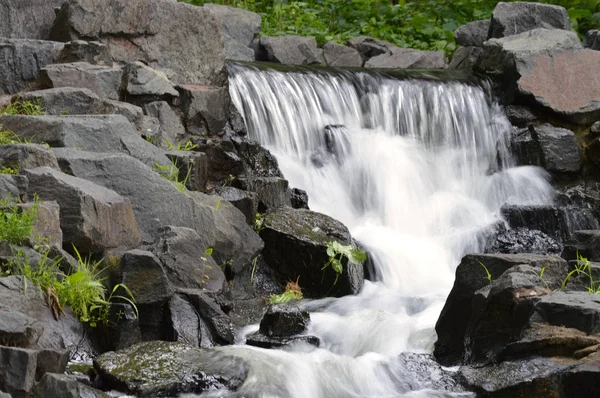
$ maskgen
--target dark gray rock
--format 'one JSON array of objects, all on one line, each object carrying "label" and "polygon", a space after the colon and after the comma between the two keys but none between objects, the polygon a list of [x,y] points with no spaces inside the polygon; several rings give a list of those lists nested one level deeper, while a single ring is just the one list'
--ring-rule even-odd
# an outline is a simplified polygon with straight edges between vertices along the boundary
[{"label": "dark gray rock", "polygon": [[559,6],[529,2],[500,2],[495,8],[493,12],[489,32],[489,37],[494,38],[500,38],[518,34],[538,28],[569,30],[571,29],[569,17],[565,8]]},{"label": "dark gray rock", "polygon": [[228,122],[230,101],[229,94],[226,88],[221,87],[183,85],[178,87],[181,97],[181,106],[187,133],[194,135],[219,135],[223,130]]},{"label": "dark gray rock", "polygon": [[174,292],[172,287],[159,259],[155,255],[150,252],[136,249],[125,252],[122,259],[120,269],[120,276],[121,282],[127,286],[135,298],[136,305],[154,305],[159,306],[166,303],[170,299]]},{"label": "dark gray rock", "polygon": [[454,69],[467,70],[472,71],[477,64],[480,57],[484,50],[480,47],[468,46],[470,47],[459,47],[456,51],[451,61],[448,66],[449,69]]},{"label": "dark gray rock", "polygon": [[54,60],[55,63],[64,63],[85,62],[96,65],[103,65],[112,66],[113,62],[108,48],[105,44],[98,42],[78,40],[65,43],[56,54]]},{"label": "dark gray rock", "polygon": [[55,8],[60,7],[64,0],[0,0],[0,37],[19,39],[33,39],[48,40],[51,28],[55,18]]},{"label": "dark gray rock", "polygon": [[[242,268],[250,265],[251,260],[263,247],[262,241],[246,223],[244,215],[225,201],[216,209],[218,198],[195,192],[183,193],[179,191],[168,181],[142,163],[128,156],[119,154],[99,154],[81,151],[65,150],[56,150],[57,157],[62,168],[70,174],[88,179],[115,191],[131,200],[137,221],[149,240],[159,236],[158,228],[164,225],[173,225],[195,229],[202,240],[202,250],[210,247],[214,249],[213,255],[218,263],[231,261],[235,266]],[[128,170],[125,175],[122,170]]]},{"label": "dark gray rock", "polygon": [[165,153],[166,155],[179,170],[179,181],[186,181],[186,186],[189,190],[196,191],[205,191],[207,182],[207,172],[208,168],[207,155],[201,152],[185,151],[170,151]]},{"label": "dark gray rock", "polygon": [[177,146],[177,143],[181,141],[185,135],[185,129],[180,118],[166,101],[157,101],[144,105],[144,111],[147,115],[158,119],[160,126],[162,139],[168,140],[172,145]]},{"label": "dark gray rock", "polygon": [[484,253],[502,253],[511,254],[524,253],[560,255],[563,250],[563,245],[555,239],[541,231],[524,227],[508,228],[502,224],[490,237]]},{"label": "dark gray rock", "polygon": [[328,66],[341,67],[361,67],[363,64],[362,58],[359,52],[353,48],[331,42],[327,42],[323,47],[323,55],[325,62]]},{"label": "dark gray rock", "polygon": [[246,176],[251,177],[283,177],[283,175],[279,168],[277,160],[269,151],[257,142],[248,140],[241,137],[234,137],[232,141],[236,151],[243,161]]},{"label": "dark gray rock", "polygon": [[253,177],[245,179],[239,179],[237,182],[242,189],[257,193],[259,202],[258,210],[261,212],[285,206],[291,206],[291,198],[288,181],[286,179],[277,177]]},{"label": "dark gray rock", "polygon": [[434,69],[441,69],[447,67],[445,54],[441,51],[429,51],[417,50],[406,48],[398,48],[392,49],[391,53],[385,53],[371,58],[365,62],[365,67],[370,68],[411,68]]},{"label": "dark gray rock", "polygon": [[288,336],[283,337],[281,336],[268,336],[258,332],[247,336],[246,343],[248,345],[264,348],[268,348],[285,349],[299,343],[309,344],[319,348],[321,340],[317,337],[312,335]]},{"label": "dark gray rock", "polygon": [[0,122],[4,127],[16,132],[21,138],[37,143],[46,143],[53,147],[62,147],[101,152],[121,152],[133,157],[153,167],[155,163],[164,164],[170,164],[168,158],[155,146],[143,139],[127,119],[121,115],[111,115],[107,116],[0,116]]},{"label": "dark gray rock", "polygon": [[0,341],[1,345],[7,346],[27,348],[34,346],[38,340],[43,331],[43,325],[36,320],[22,313],[13,311],[8,311],[6,312],[0,312]]},{"label": "dark gray rock", "polygon": [[38,398],[53,397],[76,398],[81,398],[79,384],[76,378],[62,374],[46,373],[41,379],[35,389],[35,397]]},{"label": "dark gray rock", "polygon": [[37,79],[40,69],[52,62],[55,54],[62,44],[55,42],[36,40],[14,39],[0,39],[0,94],[15,94],[25,89],[32,82]]},{"label": "dark gray rock", "polygon": [[[32,247],[39,243],[37,239],[40,239],[50,246],[56,248],[61,248],[63,241],[63,234],[60,225],[60,206],[55,202],[44,201],[46,202],[37,202],[37,214],[32,229],[32,231],[28,239],[28,244]],[[34,202],[30,202],[18,205],[24,210],[28,210],[34,207]],[[65,257],[62,253],[56,257]],[[65,258],[65,264],[69,261]]]},{"label": "dark gray rock", "polygon": [[258,211],[258,194],[232,187],[228,187],[219,191],[219,195],[225,200],[229,202],[243,213],[246,218],[248,225],[254,226],[255,218]]},{"label": "dark gray rock", "polygon": [[262,21],[260,15],[254,13],[243,9],[208,3],[203,6],[213,14],[219,23],[220,30],[224,44],[224,50],[225,58],[232,60],[247,61],[255,61],[254,51],[250,46],[252,42],[257,36],[261,29]]},{"label": "dark gray rock", "polygon": [[[140,304],[136,304],[137,312],[131,304],[124,301],[120,303],[113,301],[110,307],[107,327],[102,328],[102,333],[95,334],[97,349],[103,352],[111,350],[116,350],[126,348],[141,342],[144,339],[150,339],[159,337],[163,339],[162,329],[164,321],[162,307]],[[116,293],[124,294],[124,290],[120,289]],[[143,334],[140,326],[146,327]],[[137,297],[133,297],[137,302]]]},{"label": "dark gray rock", "polygon": [[528,126],[529,123],[535,122],[538,118],[537,114],[531,109],[525,106],[515,105],[507,105],[504,109],[506,115],[513,126],[524,127]]},{"label": "dark gray rock", "polygon": [[168,99],[180,96],[175,88],[173,83],[169,81],[168,77],[165,73],[151,68],[141,62],[138,61],[127,64],[123,71],[123,77],[122,88],[127,98],[132,99],[129,97],[153,98],[160,99],[164,98]]},{"label": "dark gray rock", "polygon": [[115,68],[106,66],[96,65],[85,62],[74,62],[48,65],[41,69],[39,79],[40,83],[45,88],[73,87],[82,88],[87,88],[102,98],[117,100],[119,99],[118,91],[121,83],[123,72],[121,68]]},{"label": "dark gray rock", "polygon": [[563,256],[569,260],[577,260],[577,254],[592,261],[600,261],[600,230],[581,230],[574,232],[570,240],[565,245],[565,251]]},{"label": "dark gray rock", "polygon": [[154,341],[139,344],[121,351],[104,353],[94,360],[94,366],[106,387],[113,388],[143,397],[171,396],[183,393],[200,393],[204,391],[222,388],[228,388],[234,390],[244,381],[248,370],[247,365],[241,360],[218,351],[196,348],[180,343]]},{"label": "dark gray rock", "polygon": [[200,144],[197,149],[207,154],[208,166],[207,175],[208,181],[225,181],[225,184],[231,184],[232,177],[235,178],[243,173],[245,168],[243,160],[239,155],[231,141],[223,139],[210,139],[205,142]]},{"label": "dark gray rock", "polygon": [[33,168],[46,166],[59,170],[57,159],[52,150],[43,145],[29,144],[12,144],[0,146],[0,161],[2,166],[21,169]]},{"label": "dark gray rock", "polygon": [[390,54],[392,51],[392,49],[398,49],[398,47],[388,42],[370,37],[366,36],[358,36],[348,41],[346,45],[357,50],[363,59],[363,63],[367,61],[371,58],[379,55],[386,54]]},{"label": "dark gray rock", "polygon": [[283,207],[269,212],[264,215],[263,229],[259,234],[266,244],[263,253],[265,260],[275,271],[277,276],[281,282],[285,283],[289,280],[296,281],[299,277],[299,282],[303,292],[307,297],[340,296],[358,293],[363,284],[364,277],[362,264],[357,265],[344,261],[343,266],[343,272],[335,284],[336,274],[331,267],[321,271],[322,266],[330,259],[326,252],[327,243],[334,240],[344,245],[355,245],[348,230],[342,223],[325,215],[307,210],[287,208]]},{"label": "dark gray rock", "polygon": [[589,30],[586,34],[583,43],[584,47],[587,48],[594,50],[600,50],[600,30]]},{"label": "dark gray rock", "polygon": [[564,390],[567,396],[575,397],[580,396],[584,397],[597,395],[598,391],[597,377],[600,370],[600,355],[597,350],[596,352],[583,359],[579,364],[569,370],[569,371],[564,378]]},{"label": "dark gray rock", "polygon": [[303,333],[307,329],[310,318],[309,312],[303,311],[281,311],[270,308],[263,317],[260,323],[260,327],[259,331],[263,334],[269,337],[289,337]]},{"label": "dark gray rock", "polygon": [[9,197],[18,199],[23,197],[27,194],[28,188],[28,180],[25,176],[19,175],[4,174],[0,174],[0,197],[4,198]]},{"label": "dark gray rock", "polygon": [[94,0],[69,0],[61,7],[51,32],[51,38],[60,41],[69,41],[80,39],[100,41],[108,46],[113,60],[120,62],[133,62],[141,60],[145,62],[152,68],[163,71],[177,83],[200,84],[216,83],[222,80],[222,72],[224,65],[223,43],[219,30],[219,25],[210,11],[201,7],[165,0],[160,0],[149,3],[144,0],[118,0],[109,7]]},{"label": "dark gray rock", "polygon": [[0,346],[0,389],[7,392],[16,397],[26,397],[33,389],[35,385],[35,378],[37,362],[37,351],[28,349]]},{"label": "dark gray rock", "polygon": [[532,321],[537,322],[546,322],[552,325],[559,326],[564,326],[580,330],[589,334],[594,334],[600,332],[600,299],[597,295],[586,292],[555,292],[543,297],[536,303],[532,317]]},{"label": "dark gray rock", "polygon": [[163,142],[161,125],[159,119],[154,117],[147,116],[143,116],[141,123],[141,131],[140,129],[141,136],[149,142],[158,147],[161,147]]},{"label": "dark gray rock", "polygon": [[563,128],[554,127],[549,124],[545,124],[531,128],[533,138],[539,143],[543,158],[543,167],[547,170],[554,173],[574,173],[578,172],[581,166],[581,158],[580,151],[575,134],[571,131]]},{"label": "dark gray rock", "polygon": [[141,241],[141,236],[130,201],[115,192],[86,180],[70,176],[46,167],[25,170],[25,174],[29,180],[32,191],[38,194],[42,200],[56,200],[60,206],[61,227],[65,244],[69,246],[73,244],[82,252],[102,252],[106,249],[120,247],[137,247]]},{"label": "dark gray rock", "polygon": [[291,201],[291,205],[293,208],[300,209],[309,209],[308,202],[308,196],[307,192],[301,189],[295,188],[294,187],[291,191],[291,195],[290,197]]},{"label": "dark gray rock", "polygon": [[454,36],[456,43],[462,46],[472,46],[481,47],[488,38],[488,34],[491,22],[489,19],[487,20],[482,20],[470,22],[462,26],[455,31]]},{"label": "dark gray rock", "polygon": [[130,103],[112,100],[100,99],[102,100],[96,102],[90,114],[107,115],[121,115],[127,118],[127,119],[135,128],[139,132],[141,128],[143,116],[143,109]]},{"label": "dark gray rock", "polygon": [[294,36],[281,36],[277,37],[260,37],[260,52],[261,56],[258,60],[278,63],[286,65],[311,65],[320,63],[316,39],[314,37]]},{"label": "dark gray rock", "polygon": [[235,335],[232,322],[228,315],[223,310],[221,301],[217,295],[194,289],[179,289],[180,291],[193,306],[200,319],[200,324],[203,334],[200,342],[202,346],[224,345],[233,344]]},{"label": "dark gray rock", "polygon": [[192,305],[186,300],[179,295],[174,295],[168,303],[169,309],[169,314],[172,327],[172,341],[183,343],[195,347],[200,347],[201,333],[198,315]]},{"label": "dark gray rock", "polygon": [[462,360],[464,355],[464,340],[471,318],[471,311],[464,310],[473,308],[474,297],[476,292],[490,284],[486,272],[482,264],[486,267],[493,281],[497,279],[506,271],[515,265],[527,264],[535,268],[538,273],[544,267],[546,277],[558,278],[558,275],[566,275],[567,262],[559,257],[530,254],[471,254],[463,257],[457,268],[454,285],[442,310],[435,327],[438,337],[435,344],[434,355],[439,362],[444,365],[456,364]]}]

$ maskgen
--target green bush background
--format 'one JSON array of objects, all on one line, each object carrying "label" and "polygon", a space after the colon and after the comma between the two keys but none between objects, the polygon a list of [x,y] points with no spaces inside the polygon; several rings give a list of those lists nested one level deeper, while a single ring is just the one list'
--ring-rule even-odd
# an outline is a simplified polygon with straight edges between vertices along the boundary
[{"label": "green bush background", "polygon": [[[399,46],[427,50],[442,50],[451,55],[457,47],[454,41],[453,34],[458,27],[470,21],[489,18],[498,1],[480,0],[456,0],[452,1],[426,0],[411,1],[401,0],[309,0],[302,1],[285,0],[178,0],[197,5],[208,3],[217,3],[245,9],[260,14],[263,21],[262,36],[294,35],[315,36],[320,46],[329,41],[342,43],[351,38],[362,35],[370,36],[389,41]],[[587,30],[600,27],[600,0],[549,0],[540,2],[564,6],[568,11],[573,28],[582,36]]]}]

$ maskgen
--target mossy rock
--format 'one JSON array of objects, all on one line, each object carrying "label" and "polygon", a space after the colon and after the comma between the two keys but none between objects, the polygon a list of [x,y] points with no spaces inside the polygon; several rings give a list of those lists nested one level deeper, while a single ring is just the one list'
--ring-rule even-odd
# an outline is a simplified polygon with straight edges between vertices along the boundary
[{"label": "mossy rock", "polygon": [[104,353],[95,359],[94,366],[106,387],[115,389],[143,397],[156,397],[175,396],[182,393],[200,393],[204,391],[225,388],[236,390],[244,380],[248,371],[245,363],[240,359],[223,354],[217,350],[203,349],[179,343],[159,341],[151,341],[138,344],[120,351]]}]

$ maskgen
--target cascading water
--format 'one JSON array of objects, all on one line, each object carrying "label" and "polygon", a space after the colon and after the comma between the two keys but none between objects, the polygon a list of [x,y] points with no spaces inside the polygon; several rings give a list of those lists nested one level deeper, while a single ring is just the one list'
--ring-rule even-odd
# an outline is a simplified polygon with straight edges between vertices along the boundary
[{"label": "cascading water", "polygon": [[418,377],[399,365],[402,352],[431,352],[435,337],[434,325],[453,282],[455,268],[464,254],[482,250],[485,230],[498,221],[502,204],[537,205],[552,203],[552,190],[543,171],[534,167],[513,167],[509,150],[510,124],[482,86],[458,81],[441,82],[421,79],[400,79],[369,72],[281,71],[231,64],[230,68],[230,91],[234,103],[245,119],[251,139],[257,140],[277,157],[281,170],[292,186],[307,190],[311,210],[327,214],[345,223],[354,237],[368,249],[375,267],[376,281],[366,283],[360,294],[337,299],[316,300],[303,305],[311,311],[310,333],[321,338],[322,348],[300,352],[271,351],[248,348],[228,348],[251,362],[251,372],[239,392],[282,397],[369,397],[436,396],[435,384],[415,382]]}]

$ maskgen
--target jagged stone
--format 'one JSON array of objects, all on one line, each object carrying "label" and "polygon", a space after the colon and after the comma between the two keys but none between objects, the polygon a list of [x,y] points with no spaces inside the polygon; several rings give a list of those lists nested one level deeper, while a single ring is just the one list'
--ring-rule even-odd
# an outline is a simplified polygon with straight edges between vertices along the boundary
[{"label": "jagged stone", "polygon": [[595,295],[588,292],[555,292],[543,297],[536,303],[532,317],[532,321],[537,322],[546,322],[555,326],[564,326],[580,330],[589,334],[600,333],[600,298]]},{"label": "jagged stone", "polygon": [[0,389],[9,393],[17,397],[25,397],[32,391],[35,385],[35,379],[37,352],[34,350],[19,348],[0,346]]},{"label": "jagged stone", "polygon": [[166,101],[157,101],[144,105],[144,111],[148,116],[157,118],[160,124],[162,138],[168,140],[173,146],[177,146],[177,143],[181,141],[185,135],[185,129],[180,118]]},{"label": "jagged stone", "polygon": [[58,170],[59,168],[57,160],[52,150],[43,145],[29,144],[12,144],[10,145],[4,145],[0,146],[0,164],[4,167],[10,167],[16,169],[23,169],[47,166]]},{"label": "jagged stone", "polygon": [[122,87],[128,98],[130,97],[155,98],[167,98],[178,97],[179,95],[173,84],[169,80],[165,73],[151,68],[141,62],[138,61],[127,64],[124,69]]},{"label": "jagged stone", "polygon": [[441,69],[446,67],[446,57],[442,51],[427,51],[404,48],[395,48],[389,53],[385,53],[371,58],[365,62],[365,67],[370,68],[426,68]]},{"label": "jagged stone", "polygon": [[15,199],[19,199],[23,197],[27,194],[28,188],[28,179],[21,175],[4,174],[0,174],[0,198],[5,198],[9,197]]},{"label": "jagged stone", "polygon": [[200,152],[184,151],[170,151],[165,153],[167,156],[179,170],[179,181],[186,181],[186,186],[189,190],[198,191],[205,191],[207,182],[207,173],[208,165],[206,154]]},{"label": "jagged stone", "polygon": [[456,43],[462,46],[474,46],[481,47],[488,38],[488,34],[491,22],[488,18],[487,20],[482,20],[470,22],[462,26],[455,31],[454,36]]},{"label": "jagged stone", "polygon": [[307,329],[310,319],[310,315],[305,311],[280,311],[270,308],[263,317],[260,323],[260,327],[259,331],[263,334],[270,337],[274,336],[279,337],[287,337],[297,335],[303,332]]},{"label": "jagged stone", "polygon": [[116,68],[105,66],[95,65],[85,62],[74,62],[72,63],[65,63],[48,65],[41,69],[39,79],[41,85],[45,88],[74,87],[81,88],[87,88],[102,98],[117,100],[119,99],[118,91],[121,83],[123,72],[121,68]]},{"label": "jagged stone", "polygon": [[565,245],[565,251],[563,255],[566,258],[570,260],[576,260],[578,255],[579,255],[592,261],[600,261],[600,230],[580,230],[574,232],[570,240]]},{"label": "jagged stone", "polygon": [[27,348],[35,345],[43,331],[43,325],[36,320],[20,312],[10,311],[0,312],[0,345],[6,346]]},{"label": "jagged stone", "polygon": [[200,321],[196,312],[192,305],[186,300],[179,295],[174,295],[169,302],[169,310],[170,320],[172,327],[172,340],[178,342],[184,343],[194,347],[199,347],[201,339]]},{"label": "jagged stone", "polygon": [[335,43],[331,42],[327,42],[323,47],[323,56],[326,64],[330,66],[339,67],[361,67],[363,64],[362,58],[359,52],[353,48]]},{"label": "jagged stone", "polygon": [[398,47],[388,42],[370,37],[366,36],[359,36],[349,40],[346,45],[357,50],[363,59],[363,63],[367,61],[371,58],[379,55],[391,53],[392,49],[397,49]]},{"label": "jagged stone", "polygon": [[291,195],[290,197],[291,201],[291,205],[293,208],[300,209],[309,209],[308,202],[308,196],[307,192],[301,189],[295,188],[294,187],[291,191]]},{"label": "jagged stone", "polygon": [[55,14],[54,9],[62,4],[64,0],[0,0],[0,37],[20,39],[36,39],[45,40],[49,39],[50,30],[55,18]]},{"label": "jagged stone", "polygon": [[583,43],[584,47],[587,48],[594,50],[600,50],[600,30],[589,30],[586,34]]},{"label": "jagged stone", "polygon": [[[32,247],[37,244],[42,243],[59,248],[62,247],[63,235],[60,224],[60,206],[55,202],[50,202],[46,201],[37,203],[37,213],[28,242]],[[34,205],[34,203],[30,202],[19,205],[25,210],[31,209]]]},{"label": "jagged stone", "polygon": [[243,9],[208,3],[203,7],[210,11],[215,17],[219,23],[220,31],[223,38],[225,58],[232,60],[247,61],[255,61],[254,51],[250,46],[252,42],[257,36],[260,31],[262,23],[260,15]]},{"label": "jagged stone", "polygon": [[[112,66],[113,62],[107,46],[103,43],[83,40],[75,40],[70,42],[65,43],[63,47],[56,53],[54,60],[55,63],[64,63],[85,62],[96,65],[103,65]],[[65,1],[61,0],[61,4]]]},{"label": "jagged stone", "polygon": [[550,5],[531,2],[499,2],[493,12],[489,32],[490,38],[500,38],[518,34],[538,28],[569,30],[571,29],[569,17],[565,8],[560,6]]},{"label": "jagged stone", "polygon": [[254,226],[255,218],[258,211],[258,203],[259,201],[257,193],[243,190],[232,187],[228,187],[219,191],[219,195],[225,200],[229,202],[243,213],[246,218],[248,225]]},{"label": "jagged stone", "polygon": [[238,183],[242,189],[257,193],[259,202],[258,210],[261,212],[285,206],[291,206],[291,198],[288,181],[286,179],[277,177],[253,177],[245,179],[239,179]]},{"label": "jagged stone", "polygon": [[477,64],[479,59],[484,50],[480,47],[468,46],[470,47],[459,47],[456,51],[451,61],[448,66],[449,69],[459,69],[472,71]]},{"label": "jagged stone", "polygon": [[281,36],[277,37],[260,37],[260,57],[258,60],[274,62],[286,65],[311,65],[320,63],[316,39],[314,37],[294,36]]},{"label": "jagged stone", "polygon": [[186,130],[189,134],[196,135],[218,135],[223,132],[229,117],[228,113],[230,100],[229,95],[226,88],[219,87],[184,85],[178,87],[181,95],[181,108],[183,112]]}]

